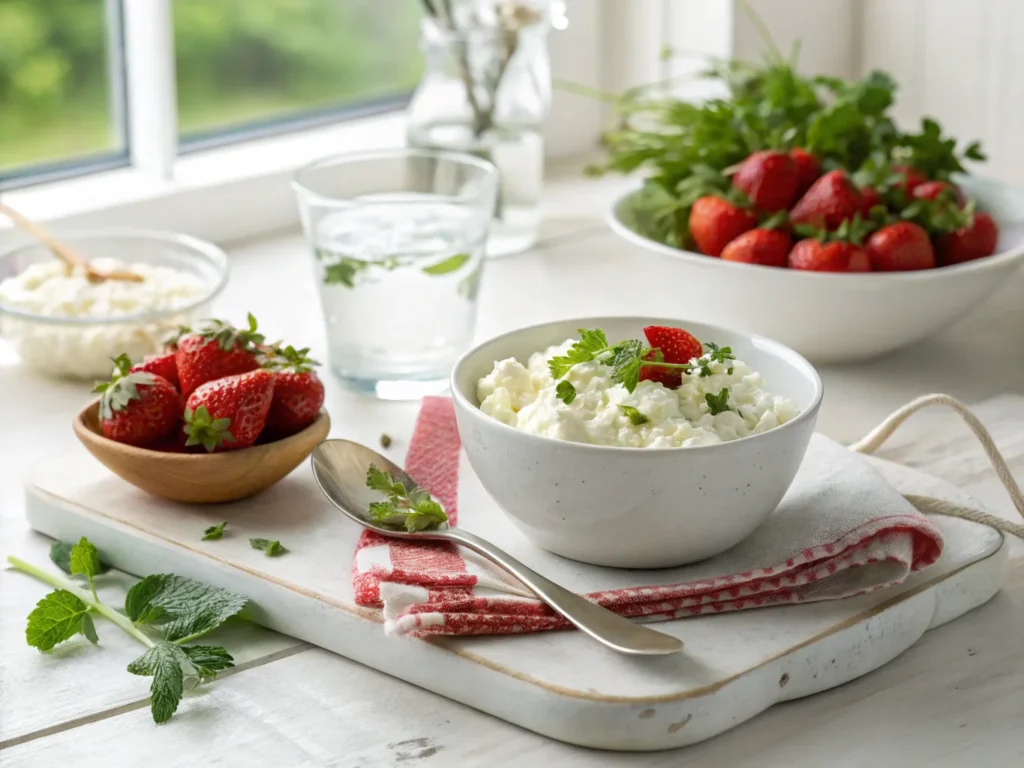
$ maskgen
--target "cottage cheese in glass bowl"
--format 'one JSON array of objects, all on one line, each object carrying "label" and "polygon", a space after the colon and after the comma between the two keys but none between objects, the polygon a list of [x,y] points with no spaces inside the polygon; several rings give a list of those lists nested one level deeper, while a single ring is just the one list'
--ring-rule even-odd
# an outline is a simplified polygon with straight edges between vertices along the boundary
[{"label": "cottage cheese in glass bowl", "polygon": [[[632,393],[612,378],[613,367],[597,361],[576,364],[556,382],[547,365],[551,358],[562,355],[578,340],[571,339],[530,356],[527,366],[512,357],[495,363],[493,370],[478,381],[477,394],[481,410],[489,416],[525,432],[574,442],[605,446],[645,448],[667,448],[697,446],[725,442],[765,432],[793,419],[800,411],[793,401],[767,392],[761,376],[741,360],[710,361],[705,353],[704,376],[700,367],[682,375],[682,385],[674,390],[650,380],[639,381]],[[567,404],[557,391],[558,382],[565,380],[572,385],[576,395]],[[708,400],[723,396],[721,407],[712,408]]]},{"label": "cottage cheese in glass bowl", "polygon": [[133,360],[161,351],[164,342],[176,329],[209,315],[210,305],[227,281],[227,256],[216,246],[184,235],[128,230],[62,234],[60,238],[89,259],[98,270],[128,269],[144,277],[142,283],[111,280],[90,284],[82,269],[69,269],[40,244],[25,245],[0,254],[0,339],[13,346],[25,366],[48,375],[77,379],[96,379],[109,377],[112,358],[124,352]]}]

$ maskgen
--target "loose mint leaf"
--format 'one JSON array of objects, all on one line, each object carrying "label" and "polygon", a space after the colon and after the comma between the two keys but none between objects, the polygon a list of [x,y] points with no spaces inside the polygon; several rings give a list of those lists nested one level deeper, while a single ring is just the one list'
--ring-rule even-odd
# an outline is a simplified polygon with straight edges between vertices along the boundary
[{"label": "loose mint leaf", "polygon": [[628,340],[617,345],[614,349],[614,355],[610,362],[613,368],[612,379],[625,387],[628,392],[633,392],[638,384],[639,375],[644,353],[644,345],[638,340]]},{"label": "loose mint leaf", "polygon": [[167,722],[175,712],[183,695],[185,671],[195,668],[184,649],[170,642],[163,641],[158,643],[128,665],[127,670],[132,674],[154,677],[151,686],[151,709],[153,720],[159,724]]},{"label": "loose mint leaf", "polygon": [[202,537],[202,541],[221,539],[227,524],[226,520],[220,524],[206,528]]},{"label": "loose mint leaf", "polygon": [[422,270],[425,274],[432,275],[444,275],[456,271],[462,267],[470,258],[470,254],[456,254],[438,263],[424,267]]},{"label": "loose mint leaf", "polygon": [[407,492],[406,486],[401,482],[392,477],[389,473],[382,470],[371,464],[367,471],[366,484],[370,489],[376,490],[388,495],[405,495]]},{"label": "loose mint leaf", "polygon": [[95,629],[94,623],[90,614],[88,612],[82,616],[80,632],[92,643],[97,645],[99,639]]},{"label": "loose mint leaf", "polygon": [[201,678],[205,680],[215,678],[216,672],[233,667],[233,658],[223,647],[215,646],[200,646],[182,646],[181,648],[185,653]]},{"label": "loose mint leaf", "polygon": [[709,393],[705,393],[705,400],[709,407],[712,415],[716,415],[730,410],[728,406],[728,399],[729,393],[728,388],[723,388],[716,396]]},{"label": "loose mint leaf", "polygon": [[571,404],[575,398],[577,393],[574,386],[567,380],[561,380],[556,387],[556,396],[566,404]]},{"label": "loose mint leaf", "polygon": [[641,425],[649,421],[648,417],[647,417],[634,407],[626,405],[619,405],[619,407],[629,419],[633,425]]},{"label": "loose mint leaf", "polygon": [[[26,630],[26,640],[29,645],[43,651],[49,651],[58,644],[70,639],[83,630],[83,620],[89,609],[87,605],[73,593],[66,590],[59,589],[50,593],[40,600],[29,615]],[[87,629],[84,633],[91,641],[96,634],[93,627],[91,638]]]},{"label": "loose mint leaf", "polygon": [[598,329],[593,330],[579,329],[580,339],[564,355],[551,358],[548,362],[549,369],[554,379],[558,379],[565,375],[571,367],[577,364],[594,360],[597,355],[608,350],[609,346],[604,332]]},{"label": "loose mint leaf", "polygon": [[270,540],[262,538],[250,538],[250,546],[254,549],[263,551],[268,557],[275,557],[289,552],[278,540]]},{"label": "loose mint leaf", "polygon": [[89,581],[100,572],[101,565],[97,550],[86,537],[82,537],[78,543],[72,549],[70,556],[70,574],[75,575],[85,575]]},{"label": "loose mint leaf", "polygon": [[[59,568],[67,574],[71,575],[71,553],[76,544],[64,541],[56,541],[51,544],[50,551],[50,558]],[[99,564],[96,574],[103,574],[110,570],[110,566],[99,559]]]},{"label": "loose mint leaf", "polygon": [[148,577],[135,585],[129,592],[125,604],[126,614],[137,624],[161,624],[166,641],[174,641],[204,634],[214,629],[243,608],[247,601],[244,596],[183,577],[171,574],[159,574]]}]

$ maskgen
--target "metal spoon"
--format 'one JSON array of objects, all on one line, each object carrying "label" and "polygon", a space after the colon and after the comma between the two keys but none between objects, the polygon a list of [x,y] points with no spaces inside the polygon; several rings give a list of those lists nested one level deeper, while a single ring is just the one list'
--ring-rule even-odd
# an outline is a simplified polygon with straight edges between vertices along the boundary
[{"label": "metal spoon", "polygon": [[115,270],[108,272],[103,272],[95,269],[83,255],[66,244],[56,239],[48,230],[7,205],[0,203],[0,212],[12,221],[20,228],[36,238],[52,252],[55,256],[66,264],[69,269],[75,267],[83,267],[86,272],[86,278],[92,283],[98,283],[107,280],[118,280],[132,282],[143,282],[143,277],[133,272],[126,270]]},{"label": "metal spoon", "polygon": [[488,542],[462,529],[446,527],[412,533],[385,528],[367,519],[365,515],[371,502],[381,500],[381,495],[365,486],[365,480],[368,468],[372,464],[403,482],[412,482],[401,468],[369,448],[350,441],[334,439],[321,442],[312,453],[313,474],[323,493],[342,512],[361,525],[382,535],[405,539],[448,541],[464,546],[502,567],[530,589],[543,601],[578,628],[600,642],[618,652],[633,655],[662,655],[680,651],[684,645],[679,639],[630,621],[555,584]]}]

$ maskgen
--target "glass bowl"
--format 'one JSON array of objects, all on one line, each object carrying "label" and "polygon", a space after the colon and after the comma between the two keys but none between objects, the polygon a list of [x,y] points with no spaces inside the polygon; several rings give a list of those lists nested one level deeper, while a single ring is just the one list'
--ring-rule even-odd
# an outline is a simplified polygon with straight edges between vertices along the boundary
[{"label": "glass bowl", "polygon": [[228,281],[227,255],[215,245],[181,234],[122,229],[59,233],[60,239],[90,260],[115,259],[136,272],[155,268],[171,269],[196,278],[196,285],[174,290],[157,288],[163,281],[159,278],[147,280],[145,284],[105,282],[100,286],[89,286],[83,279],[63,285],[44,299],[27,286],[4,288],[2,284],[34,265],[59,263],[46,247],[35,242],[0,251],[0,337],[14,348],[25,367],[56,377],[79,379],[107,379],[111,372],[111,359],[125,352],[134,362],[162,350],[165,342],[179,327],[209,316],[210,305]]}]

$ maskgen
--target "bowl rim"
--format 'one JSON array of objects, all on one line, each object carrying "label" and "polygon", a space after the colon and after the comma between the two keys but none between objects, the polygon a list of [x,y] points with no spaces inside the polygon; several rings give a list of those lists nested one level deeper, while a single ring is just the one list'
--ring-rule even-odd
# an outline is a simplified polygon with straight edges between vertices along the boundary
[{"label": "bowl rim", "polygon": [[890,272],[842,273],[787,269],[762,265],[726,261],[694,251],[673,248],[641,235],[626,225],[619,216],[619,209],[634,195],[643,190],[640,186],[617,196],[607,211],[604,218],[613,232],[620,237],[652,252],[674,259],[706,266],[713,264],[728,269],[766,271],[791,275],[796,279],[823,281],[843,281],[861,285],[876,285],[885,281],[931,281],[992,269],[1024,259],[1024,239],[1014,247],[986,257],[939,268]]},{"label": "bowl rim", "polygon": [[87,415],[94,409],[98,409],[100,399],[96,398],[84,406],[75,416],[72,423],[73,430],[81,442],[92,441],[96,444],[113,447],[127,455],[140,459],[170,461],[181,463],[204,461],[209,465],[214,462],[225,463],[254,458],[255,452],[266,453],[268,449],[275,449],[291,442],[295,442],[312,429],[325,424],[329,432],[331,422],[328,411],[322,407],[316,420],[300,431],[277,440],[237,450],[211,453],[176,453],[129,445],[108,438],[90,428],[87,422]]},{"label": "bowl rim", "polygon": [[[140,228],[116,227],[112,228],[70,230],[54,229],[54,234],[62,240],[86,240],[102,238],[136,238],[183,246],[210,259],[218,272],[218,279],[203,296],[188,304],[176,308],[109,317],[67,317],[42,315],[9,306],[0,301],[0,314],[42,324],[76,327],[103,325],[135,324],[160,320],[177,315],[189,313],[216,298],[225,288],[229,276],[228,257],[225,251],[213,243],[190,235],[175,232]],[[26,249],[44,247],[39,242],[28,241],[0,250],[0,262]]]},{"label": "bowl rim", "polygon": [[816,368],[805,358],[790,347],[764,336],[692,319],[673,319],[667,322],[677,323],[685,328],[688,323],[713,327],[748,339],[807,376],[815,387],[810,404],[791,420],[768,431],[724,442],[701,445],[658,448],[649,447],[611,446],[575,442],[523,431],[484,414],[457,386],[458,373],[481,347],[499,341],[503,341],[523,333],[553,326],[575,324],[579,327],[601,327],[601,322],[635,322],[641,325],[648,325],[652,322],[666,322],[666,318],[631,315],[569,318],[530,325],[506,332],[480,342],[462,355],[453,366],[449,379],[449,387],[453,399],[466,412],[514,435],[548,444],[562,444],[573,450],[620,453],[627,455],[662,455],[686,451],[700,451],[727,450],[730,446],[798,429],[806,422],[815,420],[824,395],[824,385]]}]

